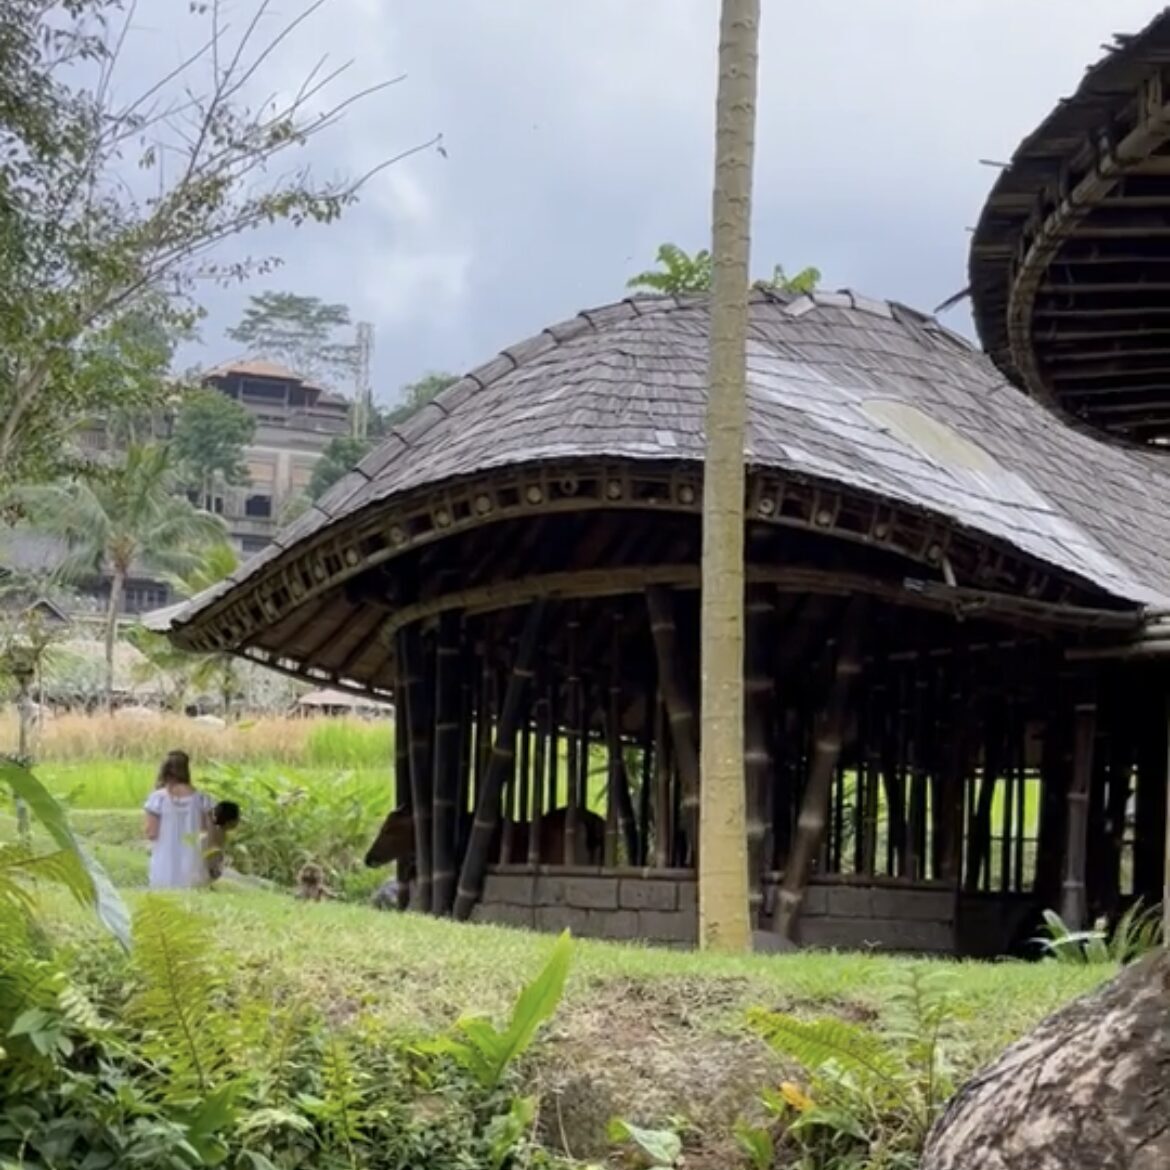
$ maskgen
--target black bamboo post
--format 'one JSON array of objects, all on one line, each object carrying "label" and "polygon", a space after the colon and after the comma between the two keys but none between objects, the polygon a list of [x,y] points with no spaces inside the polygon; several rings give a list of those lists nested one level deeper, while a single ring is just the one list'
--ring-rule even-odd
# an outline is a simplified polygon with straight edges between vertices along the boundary
[{"label": "black bamboo post", "polygon": [[654,698],[655,720],[655,863],[656,868],[667,868],[673,864],[674,852],[674,819],[670,748],[668,741],[667,722],[664,701],[655,693]]},{"label": "black bamboo post", "polygon": [[622,828],[619,788],[625,782],[621,758],[622,746],[620,723],[620,710],[621,676],[619,628],[615,615],[611,629],[605,729],[606,775],[606,805],[604,863],[607,868],[617,866],[619,834]]},{"label": "black bamboo post", "polygon": [[944,756],[939,794],[940,806],[938,821],[937,877],[957,888],[961,876],[964,798],[970,765],[970,747],[974,697],[964,693],[963,673],[956,670],[952,675],[952,690],[950,695],[951,739]]},{"label": "black bamboo post", "polygon": [[566,770],[567,785],[565,826],[562,864],[575,865],[578,855],[577,843],[580,814],[580,747],[583,704],[579,657],[580,624],[575,607],[567,623],[568,660],[566,686],[567,691]]},{"label": "black bamboo post", "polygon": [[1082,701],[1075,710],[1072,780],[1068,797],[1068,811],[1064,877],[1062,882],[1061,917],[1072,930],[1083,929],[1087,924],[1087,909],[1085,881],[1088,822],[1089,790],[1092,775],[1096,721],[1096,703]]},{"label": "black bamboo post", "polygon": [[534,866],[541,862],[540,851],[545,785],[546,763],[552,724],[549,699],[543,696],[536,705],[536,737],[534,749],[531,817],[529,826],[527,863]]},{"label": "black bamboo post", "polygon": [[968,892],[975,892],[990,887],[990,878],[992,835],[992,816],[995,792],[1003,766],[1003,753],[1005,732],[1001,701],[997,700],[989,704],[984,727],[985,734],[982,771],[976,796],[973,803],[968,852],[968,866],[965,885]]},{"label": "black bamboo post", "polygon": [[1018,730],[1016,791],[1016,830],[1014,844],[1013,875],[1013,888],[1017,893],[1025,891],[1025,845],[1027,837],[1027,795],[1029,779],[1028,758],[1028,725],[1026,716],[1021,718]]},{"label": "black bamboo post", "polygon": [[409,764],[415,844],[416,886],[412,906],[424,913],[430,913],[432,906],[432,854],[431,727],[430,708],[425,683],[422,640],[418,625],[410,625],[400,632],[398,653],[405,670],[408,733],[410,742]]},{"label": "black bamboo post", "polygon": [[862,668],[861,645],[867,607],[865,598],[854,597],[845,613],[830,691],[817,728],[812,761],[798,819],[796,835],[778,896],[773,928],[785,938],[795,942],[798,920],[805,896],[809,874],[826,831],[830,790],[841,754],[850,701]]},{"label": "black bamboo post", "polygon": [[478,800],[475,818],[458,885],[453,917],[466,921],[479,898],[490,855],[492,840],[498,824],[501,784],[514,755],[514,735],[532,675],[532,665],[544,610],[544,602],[539,600],[532,603],[527,614],[501,708],[494,741]]},{"label": "black bamboo post", "polygon": [[683,668],[679,651],[673,597],[669,588],[654,586],[647,589],[647,601],[656,652],[659,682],[666,706],[674,756],[681,783],[681,813],[686,841],[686,864],[697,867],[699,790],[700,783],[698,737],[692,690]]},{"label": "black bamboo post", "polygon": [[457,804],[460,768],[460,707],[461,693],[460,616],[457,611],[449,611],[440,615],[436,648],[435,691],[435,729],[433,763],[432,878],[432,910],[437,916],[449,913],[454,897],[456,880],[458,820]]},{"label": "black bamboo post", "polygon": [[1112,704],[1108,795],[1106,804],[1105,833],[1108,855],[1105,877],[1105,901],[1109,913],[1115,913],[1119,907],[1121,898],[1121,875],[1124,847],[1126,815],[1132,789],[1133,753],[1132,730],[1128,716],[1128,705],[1123,701]]},{"label": "black bamboo post", "polygon": [[652,815],[654,776],[653,748],[654,736],[655,687],[649,682],[644,691],[644,714],[641,747],[641,783],[639,791],[638,828],[639,853],[635,863],[646,867],[649,863],[649,854],[652,829]]},{"label": "black bamboo post", "polygon": [[616,865],[618,837],[624,850],[627,865],[637,865],[639,851],[638,830],[631,790],[630,779],[625,760],[622,732],[622,700],[621,617],[620,610],[614,617],[608,693],[608,706],[606,724],[608,763],[609,798],[613,800],[616,834],[612,856]]},{"label": "black bamboo post", "polygon": [[466,844],[466,834],[470,822],[469,809],[472,775],[474,767],[474,729],[475,725],[472,639],[465,636],[461,644],[459,657],[460,697],[460,727],[459,770],[456,800],[456,869],[460,863]]},{"label": "black bamboo post", "polygon": [[763,913],[763,877],[765,866],[765,843],[768,826],[766,811],[768,790],[772,776],[772,757],[769,749],[768,724],[775,697],[774,682],[770,668],[773,648],[775,607],[772,595],[760,588],[749,591],[746,607],[744,714],[744,741],[749,893],[752,928],[759,928]]},{"label": "black bamboo post", "polygon": [[[553,663],[550,668],[546,702],[548,713],[547,782],[547,790],[544,808],[550,812],[559,808],[560,748],[560,727],[561,721],[560,692],[556,671],[556,664]],[[541,859],[546,862],[552,859]]]}]

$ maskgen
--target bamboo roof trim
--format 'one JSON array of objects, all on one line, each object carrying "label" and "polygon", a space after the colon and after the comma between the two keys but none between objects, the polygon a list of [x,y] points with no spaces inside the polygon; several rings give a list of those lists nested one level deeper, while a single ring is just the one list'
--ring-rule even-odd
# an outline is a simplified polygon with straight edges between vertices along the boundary
[{"label": "bamboo roof trim", "polygon": [[[777,474],[797,483],[836,485],[861,497],[917,512],[1123,603],[1137,606],[1170,604],[1170,476],[1143,452],[1131,452],[1054,423],[1047,410],[1005,384],[982,354],[932,319],[902,306],[843,293],[794,298],[758,293],[752,299],[748,354],[750,419],[746,459],[757,474]],[[556,474],[565,467],[677,467],[702,472],[708,316],[704,298],[640,297],[585,312],[513,347],[462,379],[393,433],[314,507],[224,583],[155,620],[185,642],[201,629],[223,646],[235,646],[374,563],[393,559],[395,542],[407,540],[393,511],[406,499],[429,510],[431,540],[453,523],[453,492],[476,477]],[[695,489],[679,487],[676,499],[698,508]],[[552,508],[551,485],[539,481],[535,497]],[[603,499],[595,506],[634,506],[634,500]],[[567,496],[556,507],[579,506]]]},{"label": "bamboo roof trim", "polygon": [[1111,434],[1137,442],[1162,446],[1170,439],[1170,312],[1165,305],[1170,279],[1170,11],[1165,8],[1140,34],[1117,37],[1106,56],[1088,70],[1078,89],[1025,138],[995,182],[974,233],[969,262],[970,288],[977,329],[989,354],[1006,376],[1026,391]]}]

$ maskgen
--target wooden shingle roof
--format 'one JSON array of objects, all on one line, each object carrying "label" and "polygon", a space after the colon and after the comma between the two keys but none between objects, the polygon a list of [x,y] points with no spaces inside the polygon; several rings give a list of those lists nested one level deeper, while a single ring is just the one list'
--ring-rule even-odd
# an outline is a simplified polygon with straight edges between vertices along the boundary
[{"label": "wooden shingle roof", "polygon": [[[1033,563],[1115,603],[1160,606],[1170,600],[1170,474],[1146,451],[1112,445],[1071,428],[1005,382],[989,361],[959,336],[914,310],[845,292],[791,298],[756,292],[752,300],[748,348],[749,432],[746,454],[750,469],[813,484],[841,485],[860,496],[910,510]],[[456,517],[443,501],[455,483],[521,468],[592,464],[702,465],[709,312],[703,298],[639,297],[580,314],[508,349],[455,384],[402,426],[261,554],[246,563],[228,581],[157,619],[182,644],[232,648],[374,564],[390,560],[411,536],[394,512],[404,500],[426,498],[439,537],[444,526],[478,519]]]}]

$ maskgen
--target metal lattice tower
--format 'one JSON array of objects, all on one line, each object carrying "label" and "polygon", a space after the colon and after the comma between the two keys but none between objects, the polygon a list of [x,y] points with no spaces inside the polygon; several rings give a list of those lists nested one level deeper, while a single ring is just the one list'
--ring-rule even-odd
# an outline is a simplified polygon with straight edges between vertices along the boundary
[{"label": "metal lattice tower", "polygon": [[367,322],[359,322],[356,327],[357,364],[356,377],[356,398],[353,419],[353,431],[356,438],[363,439],[367,438],[372,407],[372,396],[370,371],[373,346],[373,325]]}]

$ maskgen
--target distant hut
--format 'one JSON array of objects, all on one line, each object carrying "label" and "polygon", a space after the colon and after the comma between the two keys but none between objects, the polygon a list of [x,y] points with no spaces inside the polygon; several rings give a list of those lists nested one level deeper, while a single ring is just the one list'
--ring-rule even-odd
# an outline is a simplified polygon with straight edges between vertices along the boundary
[{"label": "distant hut", "polygon": [[342,691],[334,689],[318,689],[300,696],[295,705],[298,713],[306,715],[355,716],[367,718],[382,716],[392,713],[392,705],[351,691]]},{"label": "distant hut", "polygon": [[[1044,906],[1060,907],[1076,926],[1135,897],[1158,897],[1167,771],[1166,675],[1158,658],[1143,653],[1170,598],[1170,470],[1144,453],[1097,442],[1014,389],[965,341],[918,311],[850,294],[753,294],[749,335],[747,745],[753,914],[760,929],[777,926],[777,887],[793,853],[812,857],[812,877],[795,884],[801,943],[979,954],[1007,951]],[[682,945],[694,943],[698,735],[698,602],[704,406],[709,318],[704,298],[636,297],[551,326],[464,377],[403,425],[264,552],[226,582],[161,618],[174,642],[192,651],[230,651],[311,682],[396,702],[398,798],[412,812],[421,904],[485,920]],[[605,818],[601,858],[583,866],[586,807]],[[543,830],[556,814],[564,831],[551,855]],[[1134,793],[1139,815],[1128,825],[1124,809]]]}]

